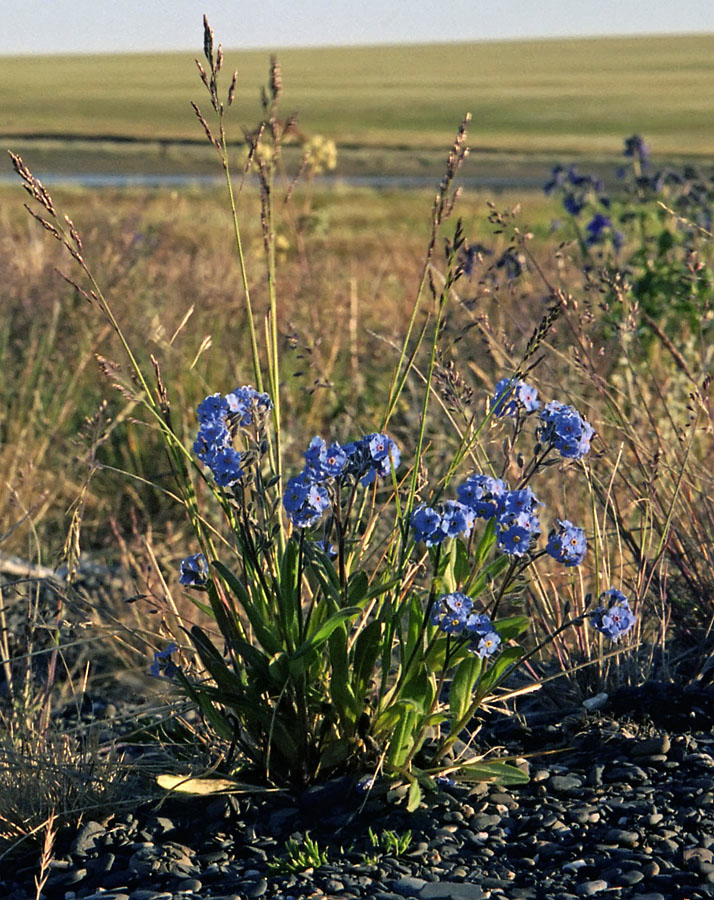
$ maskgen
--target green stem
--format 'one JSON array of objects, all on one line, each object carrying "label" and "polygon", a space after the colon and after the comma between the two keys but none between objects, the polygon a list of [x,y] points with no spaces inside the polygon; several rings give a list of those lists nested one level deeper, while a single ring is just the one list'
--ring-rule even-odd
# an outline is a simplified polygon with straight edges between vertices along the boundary
[{"label": "green stem", "polygon": [[219,113],[219,119],[221,146],[221,160],[224,172],[231,210],[236,246],[244,292],[246,310],[248,318],[248,327],[256,389],[262,393],[264,389],[255,322],[249,288],[247,269],[243,249],[237,210],[228,160],[228,150],[222,118],[222,113]]},{"label": "green stem", "polygon": [[407,675],[414,661],[419,647],[422,642],[436,597],[436,579],[438,575],[438,570],[441,551],[441,543],[437,547],[434,566],[434,575],[426,608],[417,637],[406,664],[400,674],[395,692],[396,694],[406,681]]}]

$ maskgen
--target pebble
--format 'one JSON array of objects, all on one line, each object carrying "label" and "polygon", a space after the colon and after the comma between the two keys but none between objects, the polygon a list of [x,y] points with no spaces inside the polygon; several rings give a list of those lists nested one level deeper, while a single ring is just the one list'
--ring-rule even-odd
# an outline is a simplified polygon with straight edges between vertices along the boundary
[{"label": "pebble", "polygon": [[140,889],[132,892],[130,896],[132,900],[172,900],[172,894],[162,891],[144,890]]},{"label": "pebble", "polygon": [[632,749],[633,756],[666,756],[669,752],[671,748],[671,740],[668,734],[663,735],[647,739],[636,741]]},{"label": "pebble", "polygon": [[443,882],[428,884],[419,892],[418,896],[419,900],[439,900],[439,898],[445,898],[445,900],[484,900],[486,895],[480,886],[474,883],[441,881]]},{"label": "pebble", "polygon": [[197,892],[201,891],[203,885],[201,880],[197,878],[185,878],[178,882],[176,890],[180,892]]},{"label": "pebble", "polygon": [[640,837],[637,832],[628,831],[620,829],[610,829],[605,835],[605,842],[610,843],[614,843],[622,847],[635,847],[639,843]]},{"label": "pebble", "polygon": [[582,702],[582,706],[589,712],[593,712],[604,707],[607,703],[609,696],[606,692],[601,692],[591,697],[586,699]]},{"label": "pebble", "polygon": [[570,872],[576,872],[580,869],[588,866],[586,861],[582,859],[577,859],[567,863],[563,865],[563,870]]},{"label": "pebble", "polygon": [[571,793],[581,789],[583,782],[581,776],[574,774],[568,774],[566,775],[554,775],[549,780],[549,785],[551,789],[559,793]]},{"label": "pebble", "polygon": [[130,895],[125,893],[118,893],[111,891],[103,891],[84,896],[81,900],[130,900]]},{"label": "pebble", "polygon": [[625,871],[618,877],[621,884],[629,886],[640,883],[645,877],[643,873],[636,869],[632,869]]},{"label": "pebble", "polygon": [[77,855],[87,855],[95,849],[99,838],[104,835],[106,830],[104,826],[97,822],[93,821],[88,821],[81,829],[72,845],[72,852]]},{"label": "pebble", "polygon": [[576,886],[576,892],[579,897],[590,897],[602,891],[608,890],[609,886],[607,881],[600,879],[595,879],[597,880],[586,881]]},{"label": "pebble", "polygon": [[682,853],[683,859],[685,863],[690,863],[695,865],[704,863],[705,864],[711,864],[714,859],[714,853],[709,849],[702,847],[695,847],[691,848],[685,848]]},{"label": "pebble", "polygon": [[402,896],[407,897],[419,893],[424,886],[426,886],[427,882],[420,878],[410,877],[400,878],[400,879],[392,884],[392,889]]}]

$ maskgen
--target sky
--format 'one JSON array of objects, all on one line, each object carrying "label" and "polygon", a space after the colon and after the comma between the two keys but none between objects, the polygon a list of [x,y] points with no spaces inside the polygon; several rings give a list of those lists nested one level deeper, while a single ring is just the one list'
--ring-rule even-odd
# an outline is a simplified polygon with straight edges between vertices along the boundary
[{"label": "sky", "polygon": [[278,49],[291,46],[370,44],[600,35],[714,32],[714,0],[502,0],[272,0],[106,0],[3,0],[0,54],[196,50],[201,44],[202,14],[206,13],[218,41],[228,48],[255,48]]}]

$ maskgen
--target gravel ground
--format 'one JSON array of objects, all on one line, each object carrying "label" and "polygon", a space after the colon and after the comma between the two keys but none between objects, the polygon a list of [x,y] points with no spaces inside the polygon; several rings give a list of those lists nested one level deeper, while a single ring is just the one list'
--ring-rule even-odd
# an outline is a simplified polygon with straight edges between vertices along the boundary
[{"label": "gravel ground", "polygon": [[[291,798],[281,794],[176,800],[85,823],[78,832],[59,839],[43,896],[49,900],[246,900],[254,898],[373,898],[379,900],[450,898],[457,900],[567,900],[597,896],[644,900],[689,900],[714,896],[714,696],[710,690],[684,691],[655,683],[637,691],[621,692],[596,711],[577,709],[564,716],[538,714],[492,720],[484,731],[485,738],[518,756],[528,756],[530,783],[508,790],[495,785],[453,785],[432,796],[412,815],[403,810],[403,795],[378,784],[365,799],[351,778],[338,779]],[[36,898],[37,860],[29,858],[0,862],[0,897],[9,900]],[[308,833],[328,855],[328,864],[296,874],[274,872],[269,864],[285,858],[285,842],[291,837],[300,840]],[[410,847],[398,857],[376,853],[368,838],[367,828],[413,833]]]}]

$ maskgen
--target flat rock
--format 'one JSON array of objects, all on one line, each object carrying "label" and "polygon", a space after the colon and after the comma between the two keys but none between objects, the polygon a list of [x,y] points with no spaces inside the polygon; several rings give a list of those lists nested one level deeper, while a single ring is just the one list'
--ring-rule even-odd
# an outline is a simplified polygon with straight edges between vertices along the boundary
[{"label": "flat rock", "polygon": [[418,896],[419,900],[437,900],[437,898],[444,898],[444,900],[482,900],[487,896],[480,886],[476,884],[467,882],[453,882],[443,881],[435,883],[428,884],[419,892]]}]

